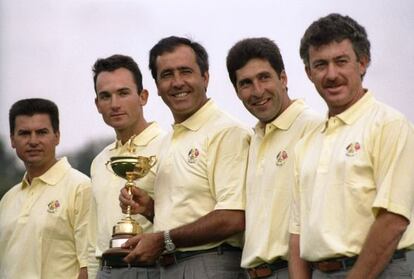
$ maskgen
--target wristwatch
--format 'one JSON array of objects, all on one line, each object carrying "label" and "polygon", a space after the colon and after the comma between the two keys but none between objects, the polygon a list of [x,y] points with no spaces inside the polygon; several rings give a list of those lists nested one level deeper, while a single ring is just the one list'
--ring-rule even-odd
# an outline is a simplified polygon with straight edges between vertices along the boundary
[{"label": "wristwatch", "polygon": [[172,240],[170,236],[170,231],[168,230],[163,232],[164,238],[165,247],[165,251],[168,253],[170,253],[174,252],[176,247]]}]

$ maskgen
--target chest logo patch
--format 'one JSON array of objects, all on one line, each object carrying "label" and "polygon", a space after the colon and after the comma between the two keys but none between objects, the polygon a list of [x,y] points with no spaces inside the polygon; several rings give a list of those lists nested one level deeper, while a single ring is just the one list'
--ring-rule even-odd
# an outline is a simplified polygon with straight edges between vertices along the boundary
[{"label": "chest logo patch", "polygon": [[188,153],[188,163],[195,164],[200,154],[199,150],[196,148],[192,148]]},{"label": "chest logo patch", "polygon": [[346,148],[346,156],[352,157],[353,156],[361,149],[361,147],[360,143],[356,142],[352,143],[350,143]]},{"label": "chest logo patch", "polygon": [[279,152],[276,157],[276,164],[277,166],[281,166],[285,164],[288,158],[288,155],[286,151],[283,150]]},{"label": "chest logo patch", "polygon": [[48,203],[48,207],[47,211],[50,213],[55,213],[58,209],[60,206],[60,204],[58,200],[54,200]]}]

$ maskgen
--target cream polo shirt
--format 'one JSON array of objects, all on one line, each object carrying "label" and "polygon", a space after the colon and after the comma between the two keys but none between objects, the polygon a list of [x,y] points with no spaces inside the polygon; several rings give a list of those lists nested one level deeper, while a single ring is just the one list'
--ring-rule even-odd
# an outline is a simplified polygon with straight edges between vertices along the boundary
[{"label": "cream polo shirt", "polygon": [[252,138],[249,153],[246,188],[246,223],[245,240],[242,257],[241,266],[245,268],[251,268],[266,263],[271,263],[280,258],[287,259],[289,236],[288,230],[291,193],[294,183],[294,146],[303,135],[322,121],[302,100],[296,100],[279,116],[269,124],[258,123],[255,128],[255,134]]},{"label": "cream polo shirt", "polygon": [[[330,118],[317,129],[303,138],[299,143],[296,150],[295,171],[297,181],[294,193],[294,206],[290,231],[300,236],[301,257],[309,261],[317,261],[328,258],[358,255],[379,208],[401,215],[412,221],[414,200],[414,173],[412,169],[412,163],[414,151],[414,128],[405,117],[393,109],[375,100],[368,91],[361,99],[350,108],[342,113]],[[411,222],[399,243],[398,249],[409,247],[414,244],[414,228]]]},{"label": "cream polo shirt", "polygon": [[[95,257],[101,257],[102,253],[109,248],[109,243],[112,236],[113,226],[125,216],[122,211],[119,205],[119,198],[120,190],[125,186],[126,180],[115,175],[105,166],[112,156],[121,156],[130,155],[127,149],[127,144],[122,145],[120,141],[116,141],[105,148],[99,153],[93,161],[91,167],[91,175],[93,195],[93,211],[91,215],[96,220],[91,220],[91,224],[96,226],[94,230],[92,229],[92,243],[93,241],[93,231],[96,232],[96,246]],[[152,122],[149,126],[138,135],[133,141],[135,148],[135,155],[148,157],[154,155],[158,157],[161,139],[165,133],[156,122]],[[135,181],[136,186],[141,188],[153,196],[154,190],[153,186],[158,162],[146,176]],[[144,232],[152,232],[152,223],[141,215],[134,215],[133,218],[138,221],[143,228]]]},{"label": "cream polo shirt", "polygon": [[87,249],[87,222],[91,195],[89,178],[71,167],[66,158],[62,158],[45,173],[39,177],[33,178],[31,185],[27,182],[25,174],[23,181],[7,192],[0,202],[0,279],[36,279],[63,278],[74,279],[78,276],[80,267],[86,267],[88,258]]},{"label": "cream polo shirt", "polygon": [[[213,211],[222,209],[235,210],[245,210],[245,179],[250,132],[226,113],[219,109],[213,101],[209,100],[205,105],[189,118],[182,123],[173,125],[173,129],[164,140],[160,163],[155,184],[155,209],[154,230],[161,231],[175,228],[195,221]],[[194,247],[190,247],[179,250],[201,250],[218,246],[220,242]],[[240,235],[222,241],[240,247]]]}]

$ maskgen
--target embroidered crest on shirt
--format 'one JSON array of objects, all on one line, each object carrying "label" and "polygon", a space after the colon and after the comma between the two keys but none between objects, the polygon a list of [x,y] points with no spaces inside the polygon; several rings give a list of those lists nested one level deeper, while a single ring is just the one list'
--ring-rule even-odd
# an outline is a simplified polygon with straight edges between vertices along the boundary
[{"label": "embroidered crest on shirt", "polygon": [[60,206],[60,204],[58,200],[54,200],[50,202],[49,202],[47,211],[50,213],[55,213]]},{"label": "embroidered crest on shirt", "polygon": [[188,163],[191,163],[192,164],[196,162],[199,155],[200,154],[198,149],[197,148],[193,148],[189,151],[188,156]]},{"label": "embroidered crest on shirt", "polygon": [[284,165],[288,158],[288,155],[286,151],[283,150],[279,152],[276,157],[276,164],[277,166],[281,166]]},{"label": "embroidered crest on shirt", "polygon": [[356,142],[349,144],[346,148],[346,155],[352,157],[350,156],[354,156],[361,148],[360,144],[357,142]]}]

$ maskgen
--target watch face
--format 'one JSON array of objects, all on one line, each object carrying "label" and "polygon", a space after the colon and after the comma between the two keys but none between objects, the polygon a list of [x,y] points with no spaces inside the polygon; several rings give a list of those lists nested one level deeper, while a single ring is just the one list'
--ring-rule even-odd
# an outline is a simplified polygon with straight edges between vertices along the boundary
[{"label": "watch face", "polygon": [[169,252],[171,252],[175,250],[175,245],[171,242],[165,244],[165,249]]}]

